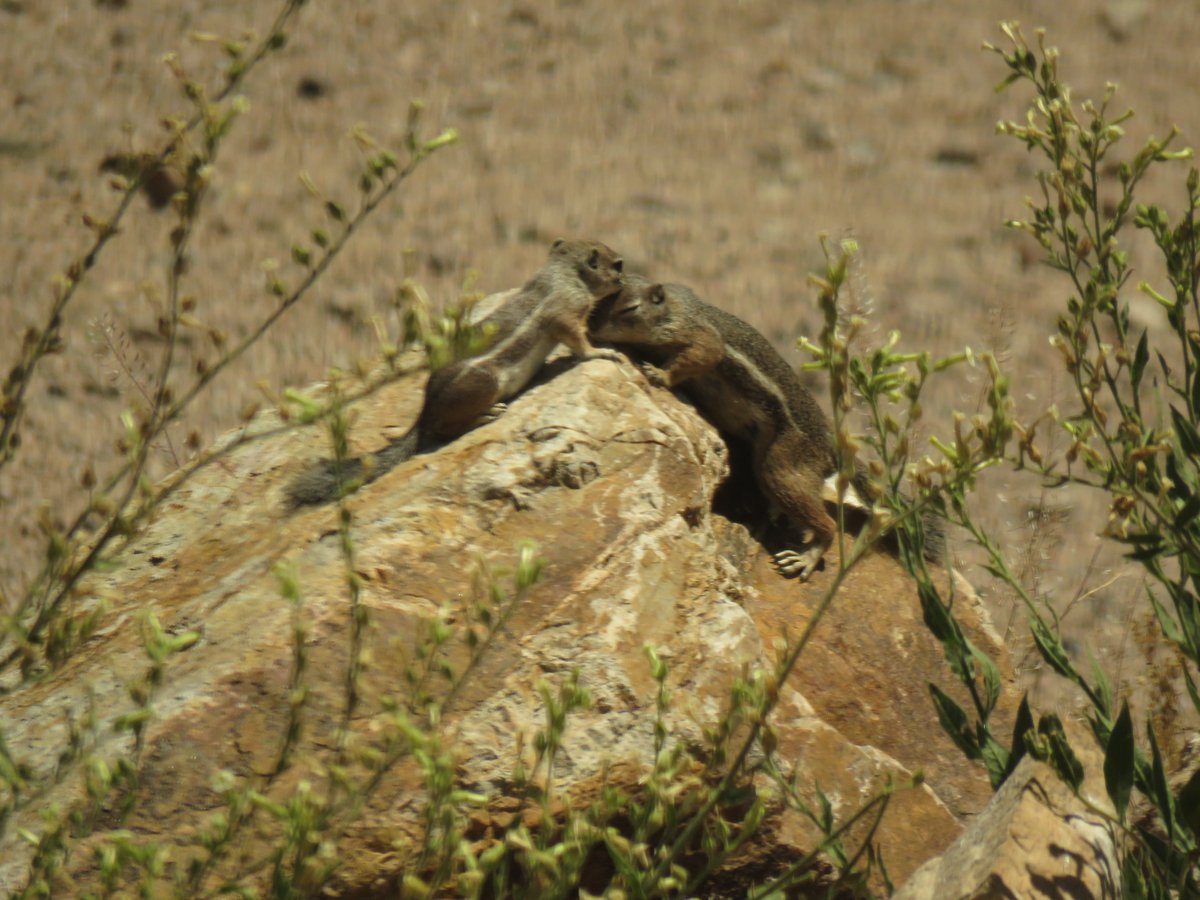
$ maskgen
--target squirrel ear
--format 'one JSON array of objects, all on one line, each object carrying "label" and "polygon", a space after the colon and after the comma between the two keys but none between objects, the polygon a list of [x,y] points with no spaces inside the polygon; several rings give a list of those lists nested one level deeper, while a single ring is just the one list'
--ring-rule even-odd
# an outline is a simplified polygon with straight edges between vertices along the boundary
[{"label": "squirrel ear", "polygon": [[650,287],[650,295],[651,301],[655,304],[660,304],[664,302],[666,298],[664,285],[660,283],[656,283]]},{"label": "squirrel ear", "polygon": [[565,242],[565,240],[561,238],[557,238],[552,244],[552,250],[556,250],[560,248]]}]

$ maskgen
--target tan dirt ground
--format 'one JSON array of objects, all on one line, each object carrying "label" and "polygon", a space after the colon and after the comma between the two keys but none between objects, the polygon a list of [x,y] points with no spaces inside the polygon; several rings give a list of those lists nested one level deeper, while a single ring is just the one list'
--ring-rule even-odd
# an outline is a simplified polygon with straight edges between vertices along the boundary
[{"label": "tan dirt ground", "polygon": [[[1067,290],[1024,239],[1003,227],[1033,189],[1033,161],[1016,142],[993,135],[996,120],[1022,116],[1028,91],[993,92],[1004,68],[980,43],[1001,40],[1001,19],[1047,26],[1077,97],[1098,96],[1106,79],[1121,83],[1118,104],[1137,108],[1128,147],[1177,123],[1187,141],[1200,141],[1200,17],[1192,0],[937,3],[914,0],[675,2],[656,0],[366,3],[311,3],[286,48],[252,76],[244,91],[252,108],[223,148],[187,284],[202,319],[238,337],[273,306],[263,287],[263,261],[288,259],[289,247],[324,217],[296,179],[303,169],[331,196],[352,199],[361,158],[347,132],[361,121],[385,144],[400,144],[409,98],[424,98],[429,131],[456,126],[463,141],[422,168],[399,199],[374,218],[314,294],[203,398],[173,438],[178,454],[191,428],[207,443],[260,394],[254,384],[304,385],[373,352],[372,315],[396,327],[393,302],[408,248],[432,297],[449,302],[471,270],[484,291],[514,286],[539,265],[549,241],[559,235],[600,237],[653,277],[680,281],[760,327],[797,364],[794,338],[820,324],[804,275],[821,263],[818,234],[853,235],[865,251],[853,285],[881,332],[898,327],[908,345],[946,353],[966,345],[1000,352],[1025,413],[1062,397],[1062,375],[1045,341]],[[21,329],[44,321],[52,278],[88,245],[81,214],[107,215],[117,201],[98,165],[109,153],[154,147],[162,138],[161,118],[188,108],[160,60],[171,49],[198,75],[220,60],[215,45],[188,43],[192,31],[234,35],[268,26],[276,7],[267,1],[0,0],[0,361],[15,360]],[[155,300],[163,291],[171,216],[140,201],[67,313],[65,353],[46,362],[35,379],[22,456],[0,474],[0,592],[19,596],[42,553],[35,512],[46,501],[60,521],[79,507],[78,479],[88,465],[109,472],[122,411],[138,390],[94,336],[108,318],[151,369],[159,357]],[[1119,667],[1133,665],[1126,627],[1137,582],[1105,553],[1093,556],[1104,510],[1080,492],[1042,493],[1030,477],[997,476],[985,483],[980,504],[1038,590],[1062,604],[1080,597],[1067,623]],[[945,434],[950,410],[980,407],[982,379],[955,378],[938,387],[927,406],[930,429]],[[1011,596],[970,572],[1004,628],[1014,608]],[[1141,236],[1133,240],[1138,277],[1157,277]],[[1139,319],[1160,333],[1165,323],[1133,297]],[[1150,196],[1170,197],[1159,180]]]}]

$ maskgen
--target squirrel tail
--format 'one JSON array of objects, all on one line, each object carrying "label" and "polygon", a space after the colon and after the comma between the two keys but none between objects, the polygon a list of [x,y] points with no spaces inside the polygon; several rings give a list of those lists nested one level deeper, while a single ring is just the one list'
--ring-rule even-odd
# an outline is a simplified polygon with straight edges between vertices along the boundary
[{"label": "squirrel tail", "polygon": [[354,482],[371,483],[414,455],[420,444],[420,432],[415,424],[410,430],[374,455],[373,464],[368,468],[364,463],[364,459],[356,457],[339,461],[335,459],[322,459],[297,476],[287,488],[287,498],[291,507],[296,508],[308,505],[320,505],[334,500],[343,495]]},{"label": "squirrel tail", "polygon": [[[945,537],[942,520],[930,510],[921,516],[921,535],[920,542],[922,554],[928,562],[939,562],[943,560],[945,549]],[[850,483],[861,502],[865,501],[865,506],[869,507],[872,498],[877,496],[878,488],[873,486],[864,464],[857,462],[855,474]],[[894,554],[899,552],[899,536],[894,532],[884,538],[883,542]]]}]

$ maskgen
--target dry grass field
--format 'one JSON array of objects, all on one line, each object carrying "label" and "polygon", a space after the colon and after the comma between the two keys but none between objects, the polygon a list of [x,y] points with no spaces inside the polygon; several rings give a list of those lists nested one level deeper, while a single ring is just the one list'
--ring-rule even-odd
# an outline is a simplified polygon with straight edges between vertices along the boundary
[{"label": "dry grass field", "polygon": [[[497,3],[365,0],[354,4],[310,3],[285,49],[253,74],[244,91],[252,107],[221,151],[207,213],[197,232],[187,285],[201,320],[243,335],[274,303],[264,290],[263,262],[274,258],[289,273],[289,247],[323,217],[296,177],[303,170],[330,196],[352,199],[362,159],[348,133],[359,122],[384,144],[400,143],[410,98],[424,98],[429,131],[455,126],[463,140],[422,167],[399,198],[373,219],[315,293],[199,402],[157,462],[165,473],[193,430],[207,443],[262,394],[256,384],[303,385],[374,351],[373,316],[396,330],[394,298],[407,264],[438,301],[452,301],[471,272],[483,291],[512,287],[534,270],[554,236],[596,236],[620,250],[635,270],[692,285],[701,295],[754,323],[798,364],[793,338],[819,324],[805,274],[821,263],[818,234],[853,235],[864,249],[853,286],[880,332],[900,328],[906,345],[946,353],[966,345],[998,351],[1024,411],[1034,412],[1059,397],[1062,376],[1046,342],[1067,287],[1037,262],[1036,247],[1002,225],[1033,190],[1034,161],[1017,143],[993,135],[996,120],[1023,115],[1024,92],[994,93],[1003,66],[980,43],[1001,40],[1000,19],[1047,27],[1078,97],[1099,96],[1107,79],[1120,83],[1119,104],[1136,107],[1129,146],[1178,124],[1186,142],[1200,141],[1200,17],[1192,0],[934,3],[922,0],[667,2],[663,0],[525,0]],[[99,166],[111,154],[149,149],[162,139],[162,117],[188,109],[161,60],[172,49],[194,74],[213,73],[221,53],[188,37],[203,31],[233,37],[271,22],[272,1],[0,0],[0,363],[15,359],[22,328],[44,320],[52,278],[88,245],[82,214],[104,217],[117,200]],[[134,402],[162,348],[155,325],[166,276],[170,214],[139,201],[67,314],[66,351],[45,363],[34,384],[22,456],[0,473],[0,592],[19,594],[38,561],[37,509],[44,503],[61,518],[75,509],[82,472],[111,467],[123,408]],[[1096,549],[1105,511],[1080,492],[1043,492],[1029,476],[998,475],[983,484],[979,503],[1040,592],[1076,606],[1066,624],[1121,666],[1134,666],[1127,609],[1138,583]],[[950,409],[976,410],[982,383],[956,378],[938,387],[927,406],[930,429],[946,431]],[[1011,597],[990,596],[1000,627],[1009,621]],[[1155,311],[1134,298],[1139,323],[1160,328]],[[1166,202],[1170,185],[1156,180],[1147,195]],[[177,362],[181,380],[195,360]],[[209,352],[198,337],[187,352]]]}]

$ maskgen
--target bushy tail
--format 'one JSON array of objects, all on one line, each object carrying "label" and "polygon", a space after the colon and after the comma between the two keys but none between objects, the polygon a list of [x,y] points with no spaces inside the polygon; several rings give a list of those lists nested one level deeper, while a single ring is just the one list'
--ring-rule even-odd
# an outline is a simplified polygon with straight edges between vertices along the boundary
[{"label": "bushy tail", "polygon": [[393,441],[373,456],[373,464],[369,467],[365,466],[363,457],[341,460],[322,459],[295,478],[287,489],[287,501],[294,508],[309,505],[320,505],[332,501],[345,494],[351,486],[360,486],[355,482],[370,483],[413,456],[418,448],[420,436],[418,429],[415,425],[401,437]]},{"label": "bushy tail", "polygon": [[[856,461],[856,470],[851,482],[851,490],[846,493],[846,506],[862,510],[869,510],[877,497],[879,488],[871,482],[865,465],[860,461]],[[929,562],[939,562],[943,559],[945,547],[945,538],[941,519],[931,512],[926,512],[922,517],[922,554]],[[893,553],[899,553],[899,536],[893,531],[883,538],[884,545]],[[836,476],[831,476],[825,487],[825,499],[835,503],[837,498],[835,480]]]}]

